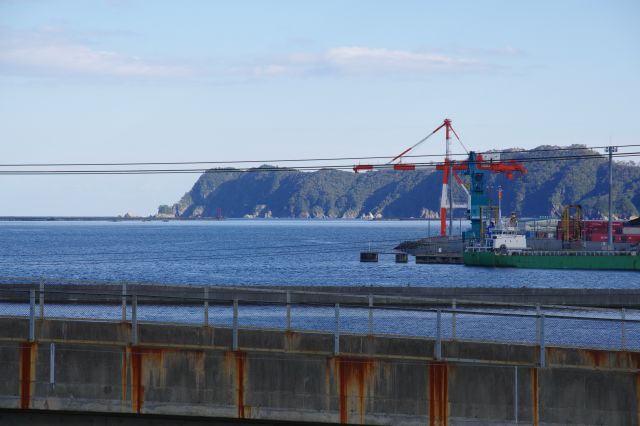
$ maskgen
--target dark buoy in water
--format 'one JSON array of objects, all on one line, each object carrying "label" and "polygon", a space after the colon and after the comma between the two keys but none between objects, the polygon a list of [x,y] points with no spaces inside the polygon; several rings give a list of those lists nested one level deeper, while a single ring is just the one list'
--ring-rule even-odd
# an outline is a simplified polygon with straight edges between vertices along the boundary
[{"label": "dark buoy in water", "polygon": [[396,253],[395,256],[395,262],[398,263],[408,263],[408,254],[406,253]]},{"label": "dark buoy in water", "polygon": [[360,253],[360,262],[378,262],[378,252],[365,251]]}]

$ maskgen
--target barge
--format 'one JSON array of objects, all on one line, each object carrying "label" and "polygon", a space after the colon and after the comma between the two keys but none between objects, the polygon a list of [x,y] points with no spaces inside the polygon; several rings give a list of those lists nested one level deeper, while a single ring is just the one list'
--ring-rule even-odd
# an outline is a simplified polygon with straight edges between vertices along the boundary
[{"label": "barge", "polygon": [[544,269],[576,269],[599,270],[621,270],[640,271],[640,256],[636,250],[534,250],[527,248],[525,235],[518,234],[515,230],[500,230],[489,235],[481,245],[473,245],[464,249],[463,260],[465,266],[504,267],[535,268]]}]

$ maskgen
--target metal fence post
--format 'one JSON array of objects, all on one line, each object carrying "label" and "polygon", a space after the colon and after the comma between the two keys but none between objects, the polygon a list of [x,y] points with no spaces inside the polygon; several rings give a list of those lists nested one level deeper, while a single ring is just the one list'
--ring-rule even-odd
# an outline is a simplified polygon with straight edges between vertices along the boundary
[{"label": "metal fence post", "polygon": [[622,308],[621,311],[621,350],[625,350],[626,344],[625,315],[625,308]]},{"label": "metal fence post", "polygon": [[40,314],[40,318],[44,320],[44,305],[45,301],[44,299],[45,295],[44,284],[44,280],[41,280],[40,283],[39,296]]},{"label": "metal fence post", "polygon": [[545,341],[544,318],[545,318],[544,314],[539,315],[540,330],[539,334],[540,336],[539,344],[540,348],[540,367],[545,367]]},{"label": "metal fence post", "polygon": [[232,347],[233,351],[237,351],[238,349],[238,312],[239,308],[238,299],[236,296],[233,301],[233,324],[232,343]]},{"label": "metal fence post", "polygon": [[337,302],[335,305],[335,323],[334,344],[334,354],[338,355],[340,351],[339,342],[340,321],[339,312],[339,305]]},{"label": "metal fence post", "polygon": [[132,329],[132,344],[136,345],[138,342],[138,335],[137,312],[137,295],[133,294],[135,295],[132,295],[132,315],[131,319]]},{"label": "metal fence post", "polygon": [[50,365],[49,384],[54,386],[55,382],[55,343],[51,343],[50,346]]},{"label": "metal fence post", "polygon": [[204,327],[208,327],[209,323],[209,294],[208,287],[204,287],[204,305],[203,310],[204,308],[204,314],[203,323]]},{"label": "metal fence post", "polygon": [[286,328],[289,332],[291,329],[291,295],[290,291],[286,291]]},{"label": "metal fence post", "polygon": [[126,283],[123,282],[122,285],[122,321],[126,321],[127,319],[127,296]]},{"label": "metal fence post", "polygon": [[29,341],[31,342],[35,341],[35,289],[31,289],[30,292],[30,309],[29,332]]},{"label": "metal fence post", "polygon": [[368,313],[368,325],[369,335],[373,335],[374,333],[374,322],[373,315],[374,297],[371,293],[368,297],[369,306]]},{"label": "metal fence post", "polygon": [[452,301],[452,311],[453,309],[452,316],[452,339],[454,340],[456,339],[457,329],[456,331],[457,325],[456,311],[457,307],[456,301],[454,298]]},{"label": "metal fence post", "polygon": [[440,360],[442,356],[441,339],[441,310],[439,309],[437,310],[436,319],[436,338],[434,352],[434,357],[436,360]]},{"label": "metal fence post", "polygon": [[539,341],[540,341],[540,319],[541,311],[540,304],[536,304],[536,340]]}]

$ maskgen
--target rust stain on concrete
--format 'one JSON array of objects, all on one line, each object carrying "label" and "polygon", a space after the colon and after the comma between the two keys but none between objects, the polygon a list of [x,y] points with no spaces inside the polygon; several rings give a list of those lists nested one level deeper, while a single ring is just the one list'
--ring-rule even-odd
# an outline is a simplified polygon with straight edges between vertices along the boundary
[{"label": "rust stain on concrete", "polygon": [[585,349],[579,351],[583,354],[587,360],[589,366],[593,367],[600,368],[605,366],[608,359],[607,353],[603,351],[595,350],[591,350]]},{"label": "rust stain on concrete", "polygon": [[245,405],[245,391],[247,371],[246,360],[246,353],[241,351],[230,351],[225,353],[224,367],[228,376],[233,378],[235,390],[235,399],[237,410],[237,418],[245,418],[251,415],[251,407]]},{"label": "rust stain on concrete", "polygon": [[285,332],[285,350],[288,351],[292,350],[297,347],[297,346],[299,342],[299,334],[288,330],[286,331]]},{"label": "rust stain on concrete", "polygon": [[449,409],[448,398],[448,364],[444,363],[430,363],[428,367],[428,383],[429,423],[430,426],[447,426],[448,422]]},{"label": "rust stain on concrete", "polygon": [[586,349],[547,347],[546,352],[547,360],[550,365],[559,366],[565,365],[596,368],[635,369],[640,369],[640,353],[628,351],[614,351]]},{"label": "rust stain on concrete", "polygon": [[371,396],[372,390],[373,374],[375,370],[375,361],[368,358],[362,358],[338,356],[336,359],[339,381],[339,401],[340,423],[349,423],[349,413],[353,411],[357,412],[359,424],[364,424],[366,410],[365,403],[367,398]]},{"label": "rust stain on concrete", "polygon": [[[144,398],[144,383],[149,382],[149,372],[155,369],[158,370],[161,379],[163,374],[162,372],[163,352],[169,349],[157,348],[151,348],[135,346],[130,349],[131,369],[131,389],[132,406],[136,413],[140,413],[142,409]],[[146,378],[144,375],[146,372]]]},{"label": "rust stain on concrete", "polygon": [[582,359],[588,366],[598,368],[610,368],[633,369],[640,369],[640,353],[627,351],[611,351],[601,350],[579,349],[578,351]]},{"label": "rust stain on concrete", "polygon": [[143,396],[143,387],[141,377],[141,371],[142,367],[141,362],[141,355],[140,351],[135,348],[131,350],[131,389],[132,407],[135,412],[140,413],[141,411]]},{"label": "rust stain on concrete", "polygon": [[533,426],[539,426],[539,397],[538,374],[538,369],[533,367],[530,371],[531,377],[532,406],[532,422]]},{"label": "rust stain on concrete", "polygon": [[640,369],[640,353],[636,352],[625,351],[620,353],[619,357],[623,359],[624,366],[628,368]]},{"label": "rust stain on concrete", "polygon": [[36,344],[32,342],[23,342],[20,347],[20,408],[25,409],[30,408],[31,400],[31,384],[35,379],[34,375],[36,370],[35,367],[37,348]]}]

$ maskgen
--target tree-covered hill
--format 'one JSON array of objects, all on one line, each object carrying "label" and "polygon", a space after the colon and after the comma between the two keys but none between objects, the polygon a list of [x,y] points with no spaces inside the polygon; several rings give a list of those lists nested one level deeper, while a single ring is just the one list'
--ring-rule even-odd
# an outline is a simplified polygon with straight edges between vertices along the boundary
[{"label": "tree-covered hill", "polygon": [[[302,172],[285,168],[261,167],[245,173],[232,169],[213,169],[202,175],[177,204],[159,206],[159,215],[187,217],[215,217],[219,211],[226,217],[275,217],[352,218],[367,215],[389,218],[434,217],[439,209],[441,174],[432,170],[409,171],[380,171],[358,174],[335,170],[321,170],[313,172]],[[556,147],[543,146],[523,153],[516,150],[503,154],[502,158],[515,158],[523,161],[528,169],[527,174],[509,181],[504,176],[494,175],[487,182],[494,194],[500,184],[504,190],[503,206],[505,211],[517,211],[524,216],[557,215],[566,204],[581,204],[587,216],[593,218],[602,217],[607,211],[608,168],[606,158],[600,154],[597,158],[562,160],[557,157],[598,154],[575,145],[561,150]],[[636,216],[640,207],[640,166],[633,163],[614,162],[614,213],[620,217]],[[463,198],[462,191],[457,190],[454,197]]]}]

